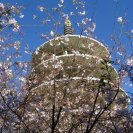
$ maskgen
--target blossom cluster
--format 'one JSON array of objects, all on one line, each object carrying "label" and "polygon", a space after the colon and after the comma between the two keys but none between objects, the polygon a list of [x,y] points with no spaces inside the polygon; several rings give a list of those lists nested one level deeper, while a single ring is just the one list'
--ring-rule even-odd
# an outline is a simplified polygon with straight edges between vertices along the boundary
[{"label": "blossom cluster", "polygon": [[15,6],[7,4],[0,3],[0,30],[2,30],[7,27],[11,27],[14,32],[18,32],[20,28],[20,27],[17,21],[13,15],[11,14],[19,14],[21,19],[22,18],[25,16],[21,13],[20,14],[19,8],[16,8]]},{"label": "blossom cluster", "polygon": [[133,57],[129,58],[131,59],[127,59],[127,65],[132,66],[133,68]]}]

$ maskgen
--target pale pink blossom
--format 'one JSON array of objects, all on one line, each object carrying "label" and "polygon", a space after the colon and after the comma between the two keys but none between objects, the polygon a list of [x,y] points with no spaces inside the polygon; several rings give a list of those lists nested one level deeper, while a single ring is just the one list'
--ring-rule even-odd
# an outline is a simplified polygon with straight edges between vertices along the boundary
[{"label": "pale pink blossom", "polygon": [[4,65],[2,64],[4,63],[0,62],[0,68]]},{"label": "pale pink blossom", "polygon": [[4,4],[2,3],[0,3],[0,10],[1,12],[4,8]]},{"label": "pale pink blossom", "polygon": [[42,12],[43,12],[45,8],[42,6],[38,6],[38,9]]},{"label": "pale pink blossom", "polygon": [[70,12],[70,16],[74,15],[74,13],[72,12]]},{"label": "pale pink blossom", "polygon": [[128,76],[128,72],[124,70],[121,70],[120,73],[121,76],[124,77]]},{"label": "pale pink blossom", "polygon": [[132,66],[133,66],[133,57],[129,58],[131,59],[127,59],[127,65]]},{"label": "pale pink blossom", "polygon": [[23,63],[21,62],[15,62],[15,63],[18,67],[22,67],[23,65]]},{"label": "pale pink blossom", "polygon": [[84,11],[82,12],[78,12],[79,15],[85,15],[87,13]]},{"label": "pale pink blossom", "polygon": [[116,53],[121,56],[122,54],[123,56],[123,53],[119,51]]},{"label": "pale pink blossom", "polygon": [[65,19],[69,19],[69,15],[67,14],[63,14],[62,18],[63,17]]},{"label": "pale pink blossom", "polygon": [[62,4],[58,4],[58,7],[63,7],[63,5]]},{"label": "pale pink blossom", "polygon": [[18,32],[20,28],[21,27],[17,24],[15,25],[14,26],[13,31],[16,32]]},{"label": "pale pink blossom", "polygon": [[19,41],[15,41],[14,45],[13,45],[16,50],[18,50],[20,47],[20,42]]},{"label": "pale pink blossom", "polygon": [[22,14],[18,17],[23,18],[24,18],[24,15]]},{"label": "pale pink blossom", "polygon": [[19,77],[19,80],[24,83],[26,82],[26,78],[22,76],[23,77]]},{"label": "pale pink blossom", "polygon": [[87,29],[91,32],[94,32],[96,28],[96,23],[92,22],[89,28]]},{"label": "pale pink blossom", "polygon": [[11,78],[13,76],[12,71],[13,70],[8,69],[6,70],[5,71],[5,72],[8,78]]},{"label": "pale pink blossom", "polygon": [[54,34],[54,31],[51,30],[50,34],[53,38]]},{"label": "pale pink blossom", "polygon": [[85,18],[82,19],[82,24],[84,24],[84,25],[91,21],[91,19]]},{"label": "pale pink blossom", "polygon": [[118,23],[122,24],[124,22],[124,18],[122,17],[118,17],[117,20]]},{"label": "pale pink blossom", "polygon": [[12,25],[17,24],[17,22],[14,18],[10,18],[12,19],[9,19],[8,24]]},{"label": "pale pink blossom", "polygon": [[13,6],[11,6],[11,10],[14,10],[16,8]]},{"label": "pale pink blossom", "polygon": [[9,61],[12,57],[13,56],[8,56],[6,60]]},{"label": "pale pink blossom", "polygon": [[64,0],[60,0],[60,1],[63,5],[64,1]]},{"label": "pale pink blossom", "polygon": [[41,37],[45,39],[49,39],[48,35],[46,35],[42,33],[41,36]]}]

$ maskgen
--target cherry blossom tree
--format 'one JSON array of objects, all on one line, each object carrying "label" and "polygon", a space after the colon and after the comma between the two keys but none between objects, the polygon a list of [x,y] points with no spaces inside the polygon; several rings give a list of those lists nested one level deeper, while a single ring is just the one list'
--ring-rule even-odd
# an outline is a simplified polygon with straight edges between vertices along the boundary
[{"label": "cherry blossom tree", "polygon": [[[48,41],[40,47],[38,47],[32,55],[32,59],[31,63],[18,61],[21,55],[21,41],[12,39],[12,35],[20,33],[20,27],[14,14],[18,15],[21,19],[25,16],[20,12],[24,7],[0,3],[0,51],[1,55],[0,64],[0,82],[1,86],[0,95],[0,109],[1,113],[0,118],[0,128],[1,132],[39,133],[59,133],[66,132],[70,133],[79,132],[86,132],[84,133],[95,132],[119,132],[132,132],[133,128],[132,123],[132,101],[133,93],[127,93],[120,88],[123,80],[128,77],[130,79],[130,83],[132,86],[132,68],[133,60],[131,51],[127,50],[130,47],[132,50],[132,46],[126,47],[125,46],[122,37],[127,39],[126,43],[131,43],[132,35],[132,29],[128,30],[125,28],[128,24],[126,16],[116,16],[114,31],[121,31],[118,33],[114,32],[111,36],[112,41],[114,44],[109,50],[101,43],[93,38],[95,29],[96,29],[95,14],[90,18],[85,7],[86,3],[82,0],[72,0],[73,10],[67,13],[64,12],[65,4],[65,0],[59,0],[57,4],[51,10],[42,5],[37,5],[37,12],[42,13],[41,17],[33,14],[33,20],[41,22],[42,25],[52,25],[46,33],[41,33],[41,38]],[[76,29],[71,29],[71,32],[79,34],[78,36],[70,35],[63,35],[61,30],[67,20],[66,29],[72,26]],[[70,22],[70,20],[77,20],[75,24]],[[119,1],[115,1],[117,5]],[[78,32],[74,30],[79,29]]]},{"label": "cherry blossom tree", "polygon": [[25,96],[25,94],[23,90],[23,87],[25,83],[25,78],[27,74],[28,67],[27,62],[20,62],[19,60],[21,57],[21,51],[20,53],[21,44],[19,40],[14,39],[16,34],[19,34],[20,30],[20,27],[15,17],[15,15],[21,16],[22,17],[21,11],[22,7],[20,6],[14,6],[9,4],[1,3],[0,4],[0,113],[1,111],[0,120],[0,132],[14,132],[18,127],[16,126],[21,124],[21,127],[26,127],[25,123],[22,118],[22,115],[20,109],[23,104],[22,103],[23,100]]}]

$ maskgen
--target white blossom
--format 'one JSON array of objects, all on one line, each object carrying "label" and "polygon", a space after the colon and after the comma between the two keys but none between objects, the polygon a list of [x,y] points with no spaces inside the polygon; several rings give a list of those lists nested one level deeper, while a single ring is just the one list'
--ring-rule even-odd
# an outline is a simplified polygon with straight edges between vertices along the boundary
[{"label": "white blossom", "polygon": [[14,26],[13,31],[16,32],[18,32],[20,28],[21,27],[17,24],[15,25]]},{"label": "white blossom", "polygon": [[60,1],[63,5],[64,1],[64,0],[60,0]]},{"label": "white blossom", "polygon": [[58,68],[62,70],[63,69],[60,63],[61,62],[56,62],[53,66],[55,69]]},{"label": "white blossom", "polygon": [[53,46],[53,43],[51,41],[49,42],[50,46]]},{"label": "white blossom", "polygon": [[1,61],[0,64],[0,69],[2,67],[3,63]]},{"label": "white blossom", "polygon": [[129,85],[129,87],[132,87],[133,85],[131,82]]},{"label": "white blossom", "polygon": [[45,23],[52,21],[49,19],[45,19],[47,20],[42,20],[42,24],[47,24]]},{"label": "white blossom", "polygon": [[15,9],[15,6],[11,6],[10,9],[13,10]]},{"label": "white blossom", "polygon": [[0,37],[0,42],[4,43],[3,42],[6,40],[2,37]]},{"label": "white blossom", "polygon": [[12,57],[13,56],[8,56],[6,60],[9,61]]},{"label": "white blossom", "polygon": [[42,12],[43,12],[45,8],[42,6],[38,6],[38,9]]},{"label": "white blossom", "polygon": [[33,15],[33,19],[37,19],[38,17],[35,15]]},{"label": "white blossom", "polygon": [[123,23],[124,21],[123,17],[118,17],[117,20],[118,23]]},{"label": "white blossom", "polygon": [[18,67],[22,67],[23,66],[22,62],[17,62],[15,63]]},{"label": "white blossom", "polygon": [[127,59],[127,65],[132,66],[133,66],[133,57],[129,58],[131,59]]},{"label": "white blossom", "polygon": [[84,11],[82,12],[78,12],[79,15],[85,15],[87,13]]},{"label": "white blossom", "polygon": [[117,54],[121,56],[122,54],[123,53],[118,51]]},{"label": "white blossom", "polygon": [[24,15],[22,14],[18,17],[23,18],[24,18]]},{"label": "white blossom", "polygon": [[96,23],[92,22],[89,28],[87,29],[91,32],[94,32],[96,28]]},{"label": "white blossom", "polygon": [[50,35],[53,37],[54,37],[54,33],[51,29]]},{"label": "white blossom", "polygon": [[4,8],[4,4],[2,3],[0,3],[0,10],[1,12]]},{"label": "white blossom", "polygon": [[88,48],[91,49],[94,45],[94,43],[90,43],[89,45],[88,43]]},{"label": "white blossom", "polygon": [[62,18],[63,17],[65,19],[69,19],[69,15],[67,14],[63,14]]},{"label": "white blossom", "polygon": [[20,47],[20,42],[19,41],[15,41],[14,46],[14,48],[18,50]]},{"label": "white blossom", "polygon": [[85,24],[83,25],[87,24],[88,21],[89,23],[89,19],[87,18],[83,18],[82,20],[82,24]]},{"label": "white blossom", "polygon": [[17,24],[17,22],[14,18],[10,18],[12,19],[9,19],[8,24],[15,25],[13,24]]},{"label": "white blossom", "polygon": [[74,13],[72,12],[70,12],[70,16],[74,15]]},{"label": "white blossom", "polygon": [[39,52],[37,49],[35,52],[36,56]]},{"label": "white blossom", "polygon": [[12,70],[8,69],[6,69],[5,72],[8,78],[11,78],[12,76]]},{"label": "white blossom", "polygon": [[78,21],[77,24],[78,28],[80,25],[80,23]]},{"label": "white blossom", "polygon": [[2,19],[0,23],[3,25],[8,22],[5,21],[7,20]]},{"label": "white blossom", "polygon": [[41,37],[45,39],[49,39],[49,38],[45,33],[44,35],[42,32]]},{"label": "white blossom", "polygon": [[131,29],[131,33],[133,33],[133,29]]},{"label": "white blossom", "polygon": [[80,54],[80,52],[78,51],[72,50],[72,53],[76,54]]},{"label": "white blossom", "polygon": [[59,11],[58,10],[58,8],[52,8],[53,12]]},{"label": "white blossom", "polygon": [[58,7],[63,7],[63,5],[62,4],[58,4]]},{"label": "white blossom", "polygon": [[31,54],[31,53],[27,48],[24,52],[27,54]]},{"label": "white blossom", "polygon": [[19,80],[24,83],[26,82],[26,78],[22,76],[23,77],[19,77]]},{"label": "white blossom", "polygon": [[128,76],[128,72],[124,70],[121,70],[120,73],[121,76],[124,77]]}]

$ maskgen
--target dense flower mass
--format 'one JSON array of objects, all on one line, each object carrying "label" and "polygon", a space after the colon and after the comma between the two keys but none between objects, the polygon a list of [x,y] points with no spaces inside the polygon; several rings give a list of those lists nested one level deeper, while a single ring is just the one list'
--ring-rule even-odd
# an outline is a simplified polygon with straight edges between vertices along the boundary
[{"label": "dense flower mass", "polygon": [[[95,39],[94,34],[96,27],[99,29],[103,26],[105,30],[105,34],[103,30],[101,36],[107,34],[108,24],[102,25],[100,21],[105,24],[103,17],[98,21],[96,17],[97,1],[75,0],[68,1],[62,0],[52,1],[54,0],[47,0],[48,3],[37,1],[33,4],[26,2],[25,3],[16,0],[17,2],[12,5],[6,2],[0,3],[0,132],[5,133],[56,133],[105,133],[103,132],[112,133],[129,133],[133,131],[132,118],[133,117],[132,108],[129,104],[132,104],[132,100],[130,101],[128,96],[123,89],[130,87],[132,90],[133,74],[132,42],[133,32],[132,28],[128,27],[127,14],[116,18],[114,25],[115,25],[114,34],[111,35],[112,42],[108,46],[110,51],[104,46],[102,42]],[[65,27],[63,36],[64,21],[69,19],[71,22],[71,30],[74,31],[65,35]],[[46,41],[43,45],[39,47],[35,50],[35,46],[40,44],[39,35]],[[31,41],[32,45],[31,50],[26,40]],[[119,4],[119,0],[115,0],[115,4]],[[21,13],[21,9],[24,9],[25,14]],[[130,97],[133,97],[132,91],[130,91]],[[19,3],[23,3],[23,7],[18,5]],[[69,30],[70,22],[66,29]],[[35,10],[30,10],[33,6]],[[71,2],[71,5],[67,4]]]},{"label": "dense flower mass", "polygon": [[14,32],[18,32],[20,28],[20,27],[14,16],[11,14],[19,14],[20,13],[20,17],[22,18],[25,16],[23,15],[19,12],[19,9],[18,11],[19,8],[15,8],[15,6],[7,4],[0,3],[0,30],[2,30],[7,27],[11,27]]}]

